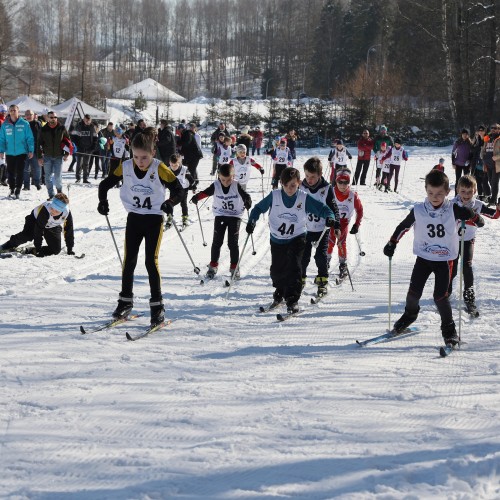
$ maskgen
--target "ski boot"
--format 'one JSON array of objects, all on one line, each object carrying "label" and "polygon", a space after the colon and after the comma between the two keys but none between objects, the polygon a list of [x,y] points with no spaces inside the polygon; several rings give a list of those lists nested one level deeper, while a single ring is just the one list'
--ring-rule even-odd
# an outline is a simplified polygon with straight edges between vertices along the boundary
[{"label": "ski boot", "polygon": [[182,218],[182,229],[184,230],[189,224],[189,216],[187,215],[183,215]]},{"label": "ski boot", "polygon": [[290,301],[287,301],[287,314],[295,314],[300,311],[299,310],[298,302],[294,301],[296,300],[294,299]]},{"label": "ski boot", "polygon": [[341,262],[339,265],[339,279],[341,280],[345,279],[348,275],[347,266],[346,262]]},{"label": "ski boot", "polygon": [[230,270],[230,274],[234,281],[235,280],[239,280],[241,276],[240,275],[240,271],[236,269],[236,265],[233,267],[231,264]]},{"label": "ski boot", "polygon": [[283,296],[280,290],[275,290],[273,294],[273,302],[271,307],[273,308],[280,304],[283,300]]},{"label": "ski boot", "polygon": [[403,314],[394,324],[393,330],[397,333],[401,333],[417,319],[419,312],[420,308],[419,306],[415,312],[411,312],[406,308]]},{"label": "ski boot", "polygon": [[457,346],[459,344],[459,340],[458,336],[456,332],[455,323],[453,322],[448,325],[441,325],[442,334],[444,341],[445,345],[453,347]]},{"label": "ski boot", "polygon": [[214,266],[214,264],[210,263],[208,266],[208,269],[205,277],[208,279],[213,279],[217,273],[218,269],[218,265],[216,262]]},{"label": "ski boot", "polygon": [[323,277],[317,276],[314,281],[314,283],[318,285],[317,297],[321,297],[327,295],[328,291],[328,279],[327,277]]},{"label": "ski boot", "polygon": [[119,319],[124,318],[129,315],[133,307],[133,297],[124,297],[119,295],[118,305],[112,315],[113,319]]},{"label": "ski boot", "polygon": [[168,215],[167,218],[167,220],[165,224],[165,231],[171,228],[173,224],[173,219],[172,215]]},{"label": "ski boot", "polygon": [[479,316],[479,313],[476,306],[475,301],[475,292],[473,287],[471,287],[464,290],[463,295],[465,306],[467,311],[471,316],[475,316],[475,317]]},{"label": "ski boot", "polygon": [[150,324],[152,328],[159,325],[165,321],[164,311],[165,311],[162,299],[156,300],[150,299],[150,307],[151,319]]}]

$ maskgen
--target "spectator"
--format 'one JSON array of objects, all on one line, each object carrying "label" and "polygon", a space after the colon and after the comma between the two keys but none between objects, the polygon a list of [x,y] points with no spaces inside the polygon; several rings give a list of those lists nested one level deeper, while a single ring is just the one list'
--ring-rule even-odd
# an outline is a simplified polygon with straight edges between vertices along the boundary
[{"label": "spectator", "polygon": [[369,135],[369,130],[365,129],[362,131],[362,135],[359,139],[357,143],[358,153],[358,158],[354,177],[352,185],[360,184],[361,185],[366,185],[366,178],[370,163],[371,153],[374,147],[374,141]]},{"label": "spectator", "polygon": [[472,175],[476,178],[478,198],[483,201],[483,184],[485,177],[487,183],[487,177],[484,173],[483,168],[483,162],[480,156],[482,148],[484,144],[485,127],[483,125],[479,125],[471,142],[471,149],[470,170]]},{"label": "spectator", "polygon": [[90,115],[86,114],[81,122],[79,122],[75,128],[78,140],[77,143],[78,150],[80,154],[77,160],[76,177],[76,182],[79,183],[83,172],[83,183],[89,184],[88,178],[90,157],[94,152],[97,142],[97,136],[94,125],[92,122]]},{"label": "spectator", "polygon": [[192,123],[183,131],[178,143],[183,160],[183,165],[186,165],[194,181],[194,188],[198,183],[197,167],[199,162],[203,155],[195,136],[197,132],[196,125]]},{"label": "spectator", "polygon": [[36,186],[37,190],[41,190],[40,180],[41,176],[41,168],[38,161],[39,143],[39,134],[41,127],[40,122],[35,117],[35,113],[29,109],[25,111],[25,118],[30,125],[34,140],[34,150],[36,153],[30,158],[26,158],[23,177],[24,185],[23,190],[30,190],[30,184],[31,176],[33,179],[33,184]]},{"label": "spectator", "polygon": [[452,164],[455,171],[455,195],[457,192],[457,185],[458,181],[461,176],[470,174],[471,143],[469,130],[465,128],[461,130],[461,135],[455,142],[452,149]]},{"label": "spectator", "polygon": [[0,162],[6,157],[6,161],[8,173],[8,182],[10,190],[10,197],[14,197],[18,199],[23,182],[25,161],[27,157],[31,159],[34,154],[34,138],[29,123],[23,118],[19,117],[19,107],[14,104],[9,107],[9,115],[0,128]]},{"label": "spectator", "polygon": [[[107,143],[113,140],[115,136],[114,131],[114,124],[111,122],[109,122],[104,130],[102,130],[102,136],[106,139]],[[104,157],[101,162],[102,164],[102,168],[103,176],[107,175],[109,168],[109,159],[111,156],[111,152],[110,148],[106,147],[104,151]]]},{"label": "spectator", "polygon": [[161,118],[160,123],[160,127],[158,130],[158,154],[159,158],[164,164],[168,166],[170,157],[171,156],[176,153],[176,139],[171,127],[168,124],[167,120]]},{"label": "spectator", "polygon": [[[7,186],[7,181],[6,183],[7,175],[7,170],[5,162],[5,160],[1,160],[0,163],[0,185]],[[0,104],[0,126],[3,124],[6,118],[8,109],[7,109],[6,105],[2,104]]]},{"label": "spectator", "polygon": [[[496,171],[495,161],[493,159],[493,154],[494,144],[496,140],[500,135],[500,125],[493,123],[490,128],[490,132],[484,136],[484,145],[482,150],[483,168],[487,179],[483,184],[483,188],[487,188],[483,191],[483,196],[488,196],[487,203],[491,204],[496,203],[496,198],[498,195],[498,189],[499,175]],[[496,186],[496,194],[495,191],[494,186]]]},{"label": "spectator", "polygon": [[145,120],[143,119],[139,119],[136,126],[134,131],[131,137],[131,144],[134,138],[137,134],[142,132],[147,128],[147,124]]},{"label": "spectator", "polygon": [[293,162],[296,158],[296,149],[298,138],[296,131],[293,129],[288,132],[288,133],[285,137],[287,140],[287,145],[290,151],[292,158],[292,165],[290,166],[293,166]]},{"label": "spectator", "polygon": [[490,183],[491,187],[491,195],[489,201],[489,205],[497,205],[499,202],[498,195],[499,191],[500,169],[500,137],[496,136],[498,137],[494,140],[493,149],[493,153],[492,158],[496,164],[493,168],[494,172],[492,174]]},{"label": "spectator", "polygon": [[129,144],[131,144],[131,140],[134,135],[135,131],[135,126],[133,122],[129,122],[127,130],[124,132],[124,136],[129,142]]},{"label": "spectator", "polygon": [[262,147],[263,139],[263,132],[259,129],[261,128],[257,126],[251,135],[252,135],[253,138],[252,143],[252,155],[255,155],[256,150],[259,156],[260,155],[260,151]]},{"label": "spectator", "polygon": [[218,160],[216,144],[219,140],[219,136],[222,134],[226,137],[231,137],[226,127],[224,122],[220,122],[217,129],[213,132],[210,139],[212,146],[212,150],[214,153],[212,161],[212,176],[215,172],[217,170]]},{"label": "spectator", "polygon": [[377,136],[375,136],[374,141],[374,145],[373,150],[376,154],[379,150],[380,152],[380,147],[381,143],[385,142],[387,147],[389,148],[389,147],[394,145],[394,141],[392,137],[387,133],[388,131],[386,126],[382,125],[379,129],[379,132]]},{"label": "spectator", "polygon": [[68,159],[71,147],[69,153],[62,148],[71,143],[70,137],[64,125],[58,124],[57,115],[54,111],[49,111],[48,116],[48,123],[40,128],[39,143],[39,163],[44,165],[45,173],[45,181],[50,201],[54,196],[54,183],[58,194],[62,192],[62,162]]},{"label": "spectator", "polygon": [[249,126],[245,126],[241,128],[241,133],[237,140],[237,145],[242,144],[247,148],[247,151],[251,151],[250,150],[252,143],[252,137],[249,133]]}]

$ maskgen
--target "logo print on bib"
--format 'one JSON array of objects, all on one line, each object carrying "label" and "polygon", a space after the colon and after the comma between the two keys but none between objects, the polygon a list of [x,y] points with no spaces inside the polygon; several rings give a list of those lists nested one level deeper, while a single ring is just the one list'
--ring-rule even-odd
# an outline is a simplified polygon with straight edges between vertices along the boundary
[{"label": "logo print on bib", "polygon": [[278,218],[285,219],[291,222],[298,222],[298,219],[296,214],[288,213],[284,213],[279,215],[278,214]]},{"label": "logo print on bib", "polygon": [[138,184],[131,187],[131,191],[138,193],[140,193],[146,195],[151,195],[153,194],[153,190],[151,187]]}]

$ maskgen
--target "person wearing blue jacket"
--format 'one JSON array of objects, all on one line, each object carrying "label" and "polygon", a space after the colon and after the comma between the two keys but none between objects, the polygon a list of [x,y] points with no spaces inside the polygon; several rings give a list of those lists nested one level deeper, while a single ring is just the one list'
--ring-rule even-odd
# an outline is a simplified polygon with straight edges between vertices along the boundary
[{"label": "person wearing blue jacket", "polygon": [[23,183],[25,162],[27,156],[30,160],[34,154],[34,137],[29,122],[19,116],[19,107],[14,104],[9,107],[9,115],[0,128],[0,162],[6,157],[7,168],[8,172],[8,182],[10,190],[10,197],[18,199]]},{"label": "person wearing blue jacket", "polygon": [[300,173],[296,168],[288,167],[282,171],[280,178],[282,189],[273,191],[253,207],[246,229],[247,234],[252,234],[259,216],[269,210],[269,222],[271,246],[271,266],[270,273],[275,291],[273,295],[273,308],[285,299],[289,315],[298,312],[298,304],[302,291],[302,258],[306,244],[307,220],[309,216],[315,216],[326,219],[326,227],[333,227],[335,222],[335,214],[327,205],[315,199],[304,191],[299,189],[301,182]]}]

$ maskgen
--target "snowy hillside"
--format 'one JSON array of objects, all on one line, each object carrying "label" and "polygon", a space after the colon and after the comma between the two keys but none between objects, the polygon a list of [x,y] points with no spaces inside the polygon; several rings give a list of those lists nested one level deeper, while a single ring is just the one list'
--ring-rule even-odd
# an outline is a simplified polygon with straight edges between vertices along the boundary
[{"label": "snowy hillside", "polygon": [[[462,334],[467,344],[446,359],[437,355],[441,340],[438,315],[432,300],[432,278],[424,291],[416,335],[360,349],[354,341],[381,334],[387,326],[388,260],[382,253],[383,246],[412,203],[424,199],[423,177],[442,155],[450,174],[449,149],[411,149],[401,195],[381,193],[368,186],[358,188],[366,213],[360,232],[365,257],[360,257],[354,236],[348,238],[349,263],[355,291],[346,282],[339,287],[332,286],[326,299],[318,305],[310,305],[315,269],[311,263],[308,283],[300,303],[304,314],[278,325],[275,314],[256,312],[271,299],[269,237],[268,224],[260,219],[254,234],[256,256],[248,245],[242,260],[242,277],[227,300],[223,281],[229,270],[228,249],[222,251],[219,279],[202,287],[174,229],[165,232],[159,259],[167,314],[174,322],[164,331],[133,343],[126,340],[124,332],[139,333],[148,323],[149,286],[141,252],[135,278],[135,311],[145,311],[147,316],[106,332],[80,335],[79,326],[93,327],[107,319],[115,306],[120,286],[120,265],[104,218],[97,213],[97,182],[89,187],[71,184],[69,194],[76,227],[75,253],[86,253],[82,260],[63,254],[42,259],[30,256],[0,259],[0,386],[2,390],[0,409],[0,497],[11,499],[272,499],[489,499],[500,498],[500,311],[499,221],[489,221],[478,233],[474,262],[480,318],[463,317]],[[6,200],[7,188],[0,188],[0,241],[21,230],[25,215],[46,197],[46,190],[23,192],[20,201]],[[398,246],[393,262],[393,321],[402,313],[413,262],[411,233]],[[202,272],[209,260],[213,218],[208,202],[200,211],[208,247],[203,247],[195,207],[189,204],[192,223],[182,235]],[[109,191],[111,224],[120,245],[123,240],[126,215],[119,199],[119,189]],[[255,202],[261,199],[260,174],[254,173],[248,187]],[[202,187],[209,184],[210,159],[207,154],[201,165]],[[300,169],[307,156],[328,151],[300,151],[296,164]],[[74,178],[65,173],[65,193]],[[452,301],[458,322],[456,292]],[[268,160],[257,158],[269,171]],[[180,206],[174,211],[180,221]]]}]

